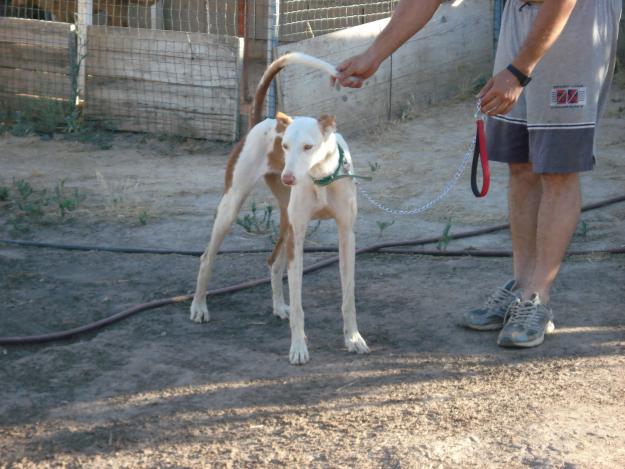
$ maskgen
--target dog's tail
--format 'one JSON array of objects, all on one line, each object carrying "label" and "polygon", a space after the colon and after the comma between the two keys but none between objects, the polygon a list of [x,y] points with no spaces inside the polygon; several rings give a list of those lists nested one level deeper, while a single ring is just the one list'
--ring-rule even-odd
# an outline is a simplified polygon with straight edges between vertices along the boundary
[{"label": "dog's tail", "polygon": [[249,124],[250,129],[262,119],[265,98],[270,85],[274,77],[286,66],[292,64],[301,64],[310,66],[325,71],[331,76],[336,76],[338,73],[335,67],[329,63],[320,59],[301,53],[293,52],[282,56],[271,63],[263,75],[256,90],[251,117]]}]

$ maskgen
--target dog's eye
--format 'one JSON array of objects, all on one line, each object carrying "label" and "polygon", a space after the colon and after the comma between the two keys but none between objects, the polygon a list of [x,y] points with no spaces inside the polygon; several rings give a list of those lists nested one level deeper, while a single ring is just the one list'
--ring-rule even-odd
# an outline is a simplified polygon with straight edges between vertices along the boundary
[{"label": "dog's eye", "polygon": [[310,144],[305,144],[303,147],[304,151],[307,151],[309,150],[314,146]]},{"label": "dog's eye", "polygon": [[288,145],[286,144],[284,144],[282,145],[283,149],[288,150]]}]

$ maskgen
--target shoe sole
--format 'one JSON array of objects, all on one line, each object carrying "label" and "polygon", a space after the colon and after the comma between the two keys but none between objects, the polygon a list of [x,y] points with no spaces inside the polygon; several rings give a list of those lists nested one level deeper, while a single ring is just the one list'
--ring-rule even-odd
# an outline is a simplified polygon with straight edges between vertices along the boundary
[{"label": "shoe sole", "polygon": [[503,323],[499,324],[492,324],[480,326],[465,324],[465,328],[466,327],[473,330],[480,331],[487,331],[498,330],[502,328],[503,327]]},{"label": "shoe sole", "polygon": [[549,321],[546,326],[544,333],[539,336],[534,340],[522,343],[516,343],[502,344],[498,339],[497,344],[502,347],[517,348],[528,348],[535,347],[542,344],[544,341],[544,336],[547,334],[552,334],[555,330],[555,326],[553,322]]}]

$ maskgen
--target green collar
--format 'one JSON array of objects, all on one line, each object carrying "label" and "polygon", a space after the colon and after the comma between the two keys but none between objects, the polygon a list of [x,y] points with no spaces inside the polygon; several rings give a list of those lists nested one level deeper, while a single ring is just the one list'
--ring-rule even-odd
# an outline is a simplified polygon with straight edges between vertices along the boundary
[{"label": "green collar", "polygon": [[322,178],[318,179],[311,177],[314,183],[319,186],[326,186],[330,184],[339,179],[350,177],[353,178],[358,178],[368,180],[372,180],[372,177],[360,176],[355,175],[349,171],[346,171],[344,167],[345,159],[344,151],[342,147],[337,143],[337,147],[339,152],[339,159],[337,167],[335,171],[331,174]]}]

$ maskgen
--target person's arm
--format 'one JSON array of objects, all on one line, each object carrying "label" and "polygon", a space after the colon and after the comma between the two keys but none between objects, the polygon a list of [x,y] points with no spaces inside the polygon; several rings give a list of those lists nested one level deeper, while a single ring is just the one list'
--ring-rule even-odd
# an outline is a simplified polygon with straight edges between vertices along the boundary
[{"label": "person's arm", "polygon": [[360,88],[365,80],[374,74],[385,59],[417,32],[424,27],[434,14],[443,0],[401,0],[395,9],[390,21],[368,49],[363,53],[352,57],[341,63],[336,69],[341,73],[337,78],[342,86]]},{"label": "person's arm", "polygon": [[[578,0],[545,0],[540,9],[532,27],[518,54],[511,64],[529,77],[537,65],[555,42],[562,32]],[[478,96],[481,100],[482,111],[489,115],[506,114],[517,101],[523,89],[518,80],[512,73],[505,69],[493,76],[480,92]]]}]

